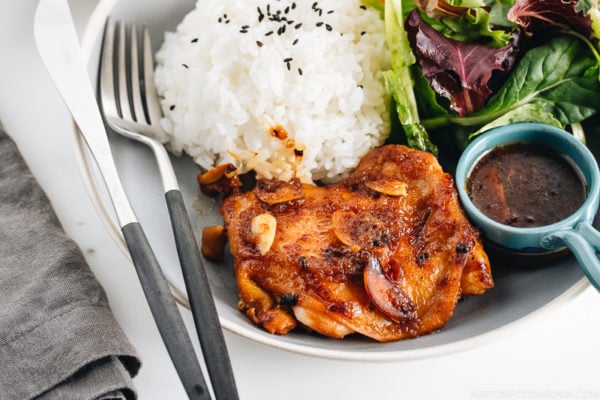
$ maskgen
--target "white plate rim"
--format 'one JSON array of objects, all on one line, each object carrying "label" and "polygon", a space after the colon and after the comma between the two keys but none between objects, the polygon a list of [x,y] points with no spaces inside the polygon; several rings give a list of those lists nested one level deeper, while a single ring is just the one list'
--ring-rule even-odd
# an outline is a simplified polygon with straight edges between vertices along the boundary
[{"label": "white plate rim", "polygon": [[[322,358],[349,361],[391,362],[398,361],[408,361],[438,357],[464,351],[469,351],[502,338],[517,331],[525,325],[530,324],[551,310],[572,300],[591,286],[585,276],[559,296],[536,310],[510,323],[482,334],[450,343],[419,349],[410,349],[384,352],[350,352],[341,350],[325,349],[289,343],[279,340],[277,336],[263,336],[257,330],[242,326],[220,316],[220,322],[223,328],[240,336],[271,347],[295,353]],[[126,257],[130,260],[128,249],[121,232],[107,205],[103,200],[93,173],[86,144],[76,125],[73,123],[72,137],[76,162],[86,190],[95,209],[111,237]],[[82,52],[85,60],[89,63],[94,44],[99,34],[103,29],[106,19],[119,0],[99,0],[85,26],[81,41]],[[180,304],[187,308],[189,304],[185,295],[171,284],[172,294]]]}]

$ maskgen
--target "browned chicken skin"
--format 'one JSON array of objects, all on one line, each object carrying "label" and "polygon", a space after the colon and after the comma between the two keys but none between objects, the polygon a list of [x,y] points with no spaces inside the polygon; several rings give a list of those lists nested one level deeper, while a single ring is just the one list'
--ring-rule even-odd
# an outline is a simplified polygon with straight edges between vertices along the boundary
[{"label": "browned chicken skin", "polygon": [[477,233],[465,217],[459,205],[451,176],[444,173],[432,154],[397,145],[389,145],[374,150],[363,158],[353,174],[342,182],[325,187],[273,180],[258,181],[256,188],[248,192],[239,192],[237,182],[231,183],[232,193],[226,197],[221,209],[234,262],[234,269],[240,295],[239,307],[253,321],[271,333],[285,334],[300,324],[323,335],[340,338],[352,333],[358,333],[380,341],[392,341],[421,335],[441,329],[451,316],[459,298],[464,295],[479,295],[493,286],[489,263]]}]

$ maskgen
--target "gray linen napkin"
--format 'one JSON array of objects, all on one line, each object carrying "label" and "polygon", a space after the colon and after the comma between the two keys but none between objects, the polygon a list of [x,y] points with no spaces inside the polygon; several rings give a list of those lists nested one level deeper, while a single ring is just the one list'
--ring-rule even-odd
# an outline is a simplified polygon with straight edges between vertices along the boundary
[{"label": "gray linen napkin", "polygon": [[14,143],[0,126],[0,399],[86,400],[90,399],[136,399],[136,394],[131,378],[136,375],[140,367],[137,354],[113,316],[104,291],[93,275],[76,243],[67,237],[55,214],[47,197],[32,175]]}]

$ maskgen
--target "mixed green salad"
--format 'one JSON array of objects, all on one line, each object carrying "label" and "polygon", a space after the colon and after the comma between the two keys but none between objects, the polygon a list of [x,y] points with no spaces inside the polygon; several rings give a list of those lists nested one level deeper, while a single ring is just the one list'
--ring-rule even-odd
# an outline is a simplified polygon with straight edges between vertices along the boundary
[{"label": "mixed green salad", "polygon": [[386,32],[392,68],[384,73],[387,87],[392,96],[404,141],[412,147],[437,153],[439,143],[452,144],[459,152],[475,136],[491,128],[514,122],[540,122],[571,130],[575,135],[582,135],[581,123],[600,111],[600,11],[596,0],[386,0],[363,0],[367,6],[378,8],[385,19]]}]

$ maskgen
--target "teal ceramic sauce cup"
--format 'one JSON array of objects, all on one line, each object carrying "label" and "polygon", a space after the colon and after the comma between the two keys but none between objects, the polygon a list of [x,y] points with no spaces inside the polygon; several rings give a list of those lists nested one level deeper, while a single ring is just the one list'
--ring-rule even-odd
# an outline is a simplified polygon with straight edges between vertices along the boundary
[{"label": "teal ceramic sauce cup", "polygon": [[[517,254],[536,257],[563,251],[568,248],[575,257],[591,283],[600,291],[600,261],[596,254],[600,249],[600,233],[591,225],[598,210],[600,195],[600,174],[596,158],[585,145],[566,131],[547,125],[535,123],[516,123],[490,130],[472,141],[460,157],[455,174],[456,185],[462,205],[473,223],[480,229],[485,241],[496,247],[500,247]],[[496,147],[515,143],[531,143],[546,146],[564,157],[579,170],[587,191],[587,195],[583,203],[574,213],[559,221],[548,225],[533,227],[516,227],[500,223],[490,218],[475,206],[467,191],[467,184],[469,176],[476,164],[486,154]]]}]

